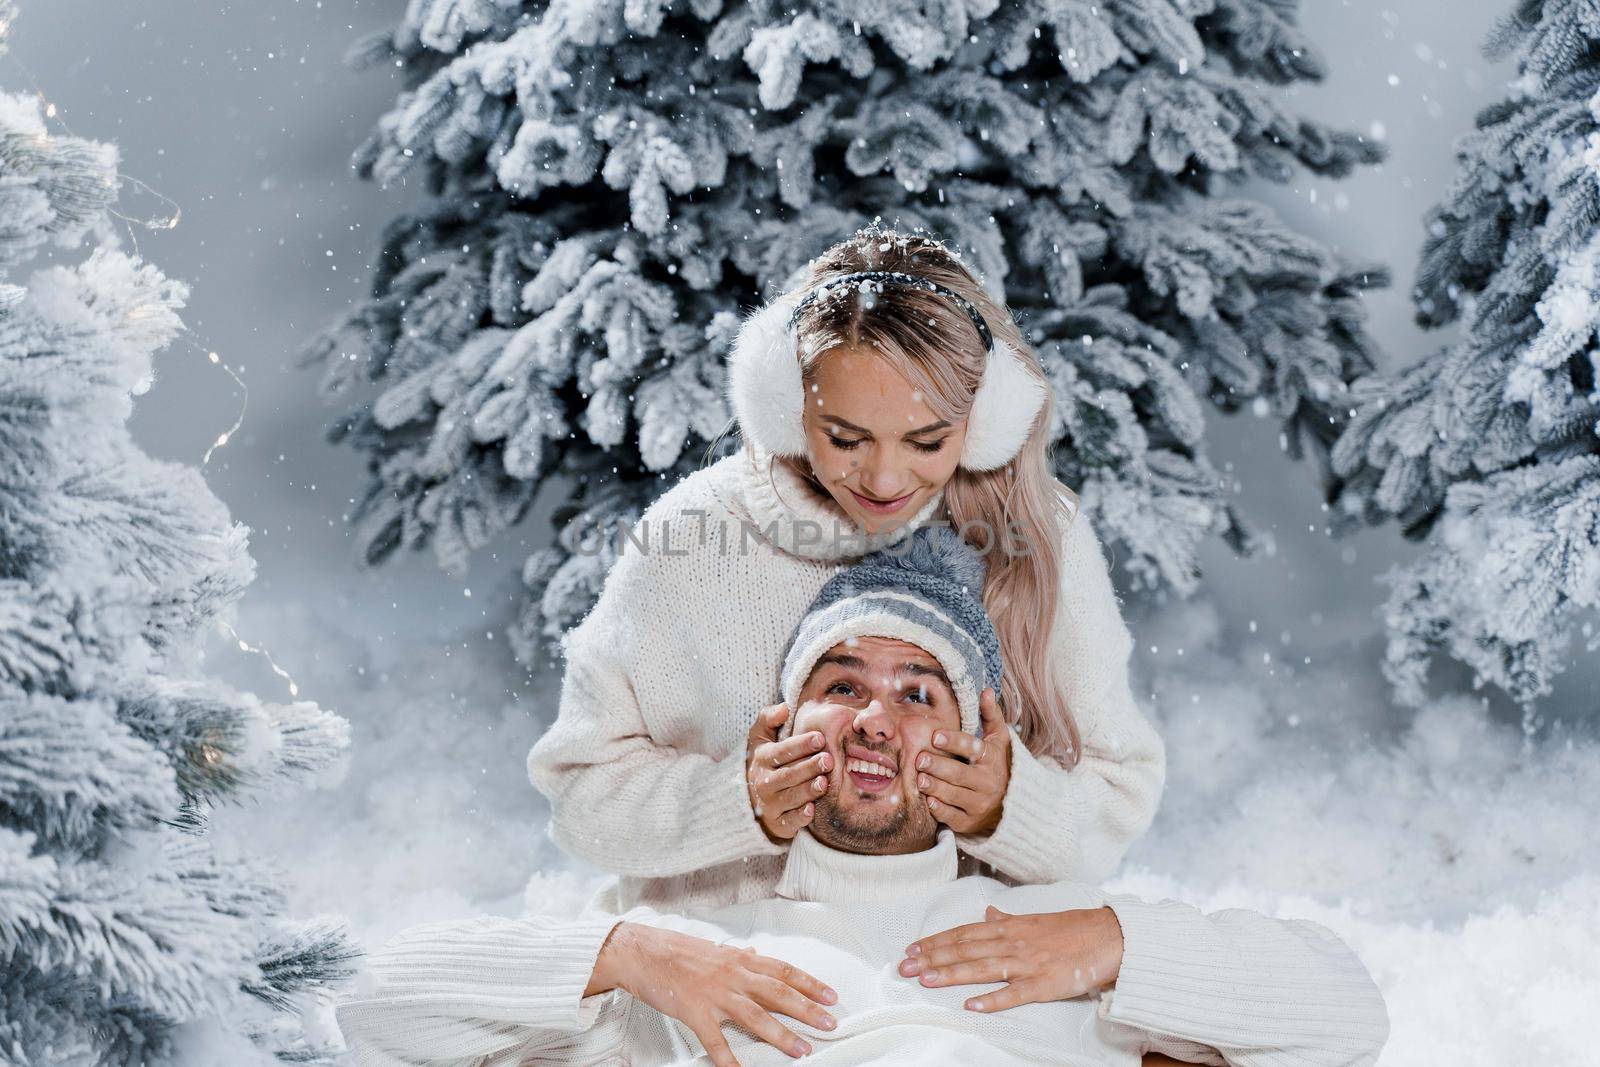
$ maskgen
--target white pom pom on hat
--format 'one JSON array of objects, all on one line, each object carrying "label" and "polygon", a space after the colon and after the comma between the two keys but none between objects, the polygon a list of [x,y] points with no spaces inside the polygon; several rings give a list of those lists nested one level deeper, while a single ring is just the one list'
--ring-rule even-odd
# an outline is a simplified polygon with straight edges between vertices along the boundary
[{"label": "white pom pom on hat", "polygon": [[[747,316],[736,335],[728,363],[728,398],[742,433],[768,454],[798,457],[806,453],[802,419],[804,390],[796,343],[788,327],[788,317],[804,292],[783,294]],[[981,471],[997,469],[1013,459],[1026,440],[1045,397],[1045,386],[1025,367],[1021,355],[1006,341],[995,335],[983,377],[968,417],[966,438],[959,464],[964,469]]]}]

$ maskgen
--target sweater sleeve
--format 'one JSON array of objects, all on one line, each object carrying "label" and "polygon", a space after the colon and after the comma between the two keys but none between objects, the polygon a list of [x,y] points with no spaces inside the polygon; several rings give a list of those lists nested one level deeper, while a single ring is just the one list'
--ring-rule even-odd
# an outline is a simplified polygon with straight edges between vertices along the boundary
[{"label": "sweater sleeve", "polygon": [[1226,909],[1207,914],[1178,902],[1147,903],[1125,895],[1106,898],[1123,928],[1124,954],[1119,977],[1101,999],[1101,1016],[1110,1023],[1134,1028],[1147,1034],[1146,1050],[1195,1062],[1195,1049],[1213,1050],[1224,1063],[1241,1067],[1356,1067],[1374,1064],[1388,1037],[1389,1021],[1381,993],[1359,958],[1337,936],[1321,925],[1303,920],[1278,920],[1244,909]]},{"label": "sweater sleeve", "polygon": [[1099,883],[1116,870],[1131,843],[1150,826],[1165,781],[1165,745],[1132,694],[1129,667],[1133,641],[1119,609],[1104,552],[1087,515],[1080,512],[1070,521],[1063,541],[1061,598],[1051,642],[1052,664],[1077,725],[1082,752],[1077,764],[1069,769],[1057,758],[1032,754],[1013,733],[1010,778],[999,824],[988,835],[957,835],[961,849],[1027,885],[1071,880]]},{"label": "sweater sleeve", "polygon": [[720,759],[660,744],[652,738],[631,677],[641,659],[632,629],[634,606],[644,598],[669,598],[674,594],[658,585],[643,553],[623,553],[612,567],[593,610],[564,638],[565,669],[556,719],[530,750],[527,765],[530,780],[550,801],[549,836],[567,852],[616,874],[646,878],[673,876],[758,855],[780,854],[786,849],[768,838],[751,809],[743,750]]},{"label": "sweater sleeve", "polygon": [[618,922],[635,917],[587,913],[577,919],[480,917],[424,924],[405,929],[369,955],[355,989],[337,1001],[334,1012],[357,1067],[428,1065],[432,1067],[509,1067],[538,1052],[544,1060],[594,1062],[620,1054],[625,1004],[618,993],[583,996],[603,945]]}]

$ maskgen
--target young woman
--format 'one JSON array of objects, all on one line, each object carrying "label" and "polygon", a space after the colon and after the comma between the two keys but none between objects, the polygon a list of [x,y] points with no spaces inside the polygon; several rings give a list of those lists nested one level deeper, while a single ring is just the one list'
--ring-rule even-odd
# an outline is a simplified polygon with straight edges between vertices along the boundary
[{"label": "young woman", "polygon": [[528,774],[552,804],[550,835],[567,851],[621,876],[615,904],[689,909],[771,896],[791,837],[811,819],[812,801],[845,774],[809,733],[778,739],[790,710],[773,702],[790,633],[823,584],[846,563],[931,521],[947,521],[985,555],[984,603],[999,633],[1006,670],[999,701],[989,700],[984,737],[950,736],[924,768],[906,768],[935,817],[955,831],[965,867],[1024,883],[1104,879],[1153,817],[1165,773],[1164,748],[1129,689],[1131,637],[1120,615],[1101,546],[1073,493],[1053,478],[1047,451],[1052,397],[1037,358],[1008,313],[945,246],[924,237],[869,228],[839,243],[809,264],[802,284],[746,319],[730,357],[730,396],[745,448],[681,480],[648,509],[614,564],[593,610],[565,638],[566,669],[557,719],[529,753]]}]

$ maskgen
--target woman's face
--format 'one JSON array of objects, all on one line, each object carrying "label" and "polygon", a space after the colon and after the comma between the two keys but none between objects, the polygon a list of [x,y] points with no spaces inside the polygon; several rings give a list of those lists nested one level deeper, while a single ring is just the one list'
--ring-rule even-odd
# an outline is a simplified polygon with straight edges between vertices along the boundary
[{"label": "woman's face", "polygon": [[817,478],[848,517],[869,534],[892,530],[917,513],[950,479],[957,468],[965,438],[966,420],[947,422],[932,411],[914,386],[891,367],[887,360],[868,349],[839,349],[825,355],[815,367],[812,386],[807,389],[803,419],[809,460]]}]

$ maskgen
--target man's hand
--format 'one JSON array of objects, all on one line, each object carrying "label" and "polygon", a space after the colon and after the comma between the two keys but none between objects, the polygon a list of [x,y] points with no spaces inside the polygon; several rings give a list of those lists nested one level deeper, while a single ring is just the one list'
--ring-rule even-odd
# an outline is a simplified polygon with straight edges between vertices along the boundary
[{"label": "man's hand", "polygon": [[703,1045],[712,1063],[718,1067],[740,1067],[720,1029],[725,1020],[737,1023],[762,1040],[796,1058],[811,1053],[811,1045],[774,1019],[772,1012],[781,1013],[822,1030],[833,1030],[837,1021],[819,1005],[835,1003],[838,994],[816,978],[784,962],[756,954],[753,949],[733,949],[690,935],[637,923],[619,923],[602,948],[584,996],[620,988],[656,1010],[687,1025]]},{"label": "man's hand", "polygon": [[780,703],[763,708],[749,732],[747,746],[747,780],[753,813],[770,839],[776,842],[792,839],[801,828],[809,824],[814,814],[813,800],[825,793],[829,784],[827,774],[832,768],[834,757],[823,749],[825,741],[821,732],[812,731],[777,741],[778,732],[791,713],[786,703]]},{"label": "man's hand", "polygon": [[1001,715],[992,689],[985,689],[980,697],[983,736],[981,740],[963,732],[942,730],[935,734],[934,746],[952,755],[925,752],[917,757],[917,787],[924,795],[935,818],[958,833],[981,834],[992,832],[999,823],[1009,782],[1011,731]]},{"label": "man's hand", "polygon": [[899,972],[906,977],[919,976],[924,987],[1007,982],[1003,988],[968,1000],[964,1006],[973,1011],[994,1012],[1025,1003],[1068,999],[1113,984],[1120,970],[1123,951],[1122,930],[1113,910],[1106,907],[1014,916],[990,905],[984,922],[965,925],[923,938],[909,946]]}]

